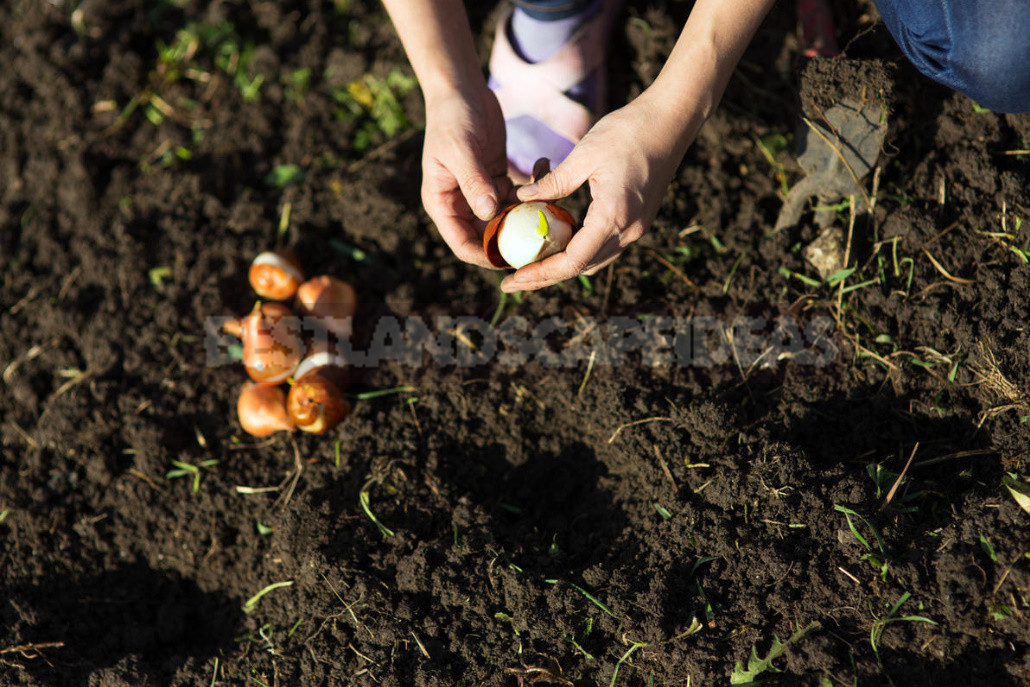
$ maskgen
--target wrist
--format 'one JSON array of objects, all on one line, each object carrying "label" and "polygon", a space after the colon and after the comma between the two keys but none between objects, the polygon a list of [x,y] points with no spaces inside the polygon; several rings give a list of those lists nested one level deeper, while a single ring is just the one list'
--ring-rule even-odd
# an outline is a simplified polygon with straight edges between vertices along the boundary
[{"label": "wrist", "polygon": [[420,83],[426,104],[427,111],[434,109],[438,104],[458,98],[467,102],[475,101],[488,87],[485,79],[478,69],[473,73],[443,72],[434,73],[420,78]]},{"label": "wrist", "polygon": [[648,123],[651,139],[663,141],[663,147],[668,147],[670,151],[684,154],[711,112],[702,101],[685,97],[682,88],[670,88],[666,81],[656,80],[636,99],[648,114]]}]

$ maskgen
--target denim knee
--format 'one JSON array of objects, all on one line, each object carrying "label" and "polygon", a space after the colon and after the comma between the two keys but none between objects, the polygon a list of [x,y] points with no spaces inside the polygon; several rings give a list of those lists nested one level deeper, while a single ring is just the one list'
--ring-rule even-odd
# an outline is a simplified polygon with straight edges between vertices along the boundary
[{"label": "denim knee", "polygon": [[957,78],[955,89],[967,95],[981,106],[996,112],[1030,112],[1030,39],[1027,35],[1026,23],[1011,27],[1007,41],[979,40],[953,46],[951,56],[952,70]]},{"label": "denim knee", "polygon": [[1030,3],[1023,0],[941,0],[934,2],[923,0],[875,0],[885,23],[904,53],[923,74],[940,83],[965,94],[984,107],[999,112],[1030,112],[1030,41],[1027,37],[1027,28],[1030,24]]}]

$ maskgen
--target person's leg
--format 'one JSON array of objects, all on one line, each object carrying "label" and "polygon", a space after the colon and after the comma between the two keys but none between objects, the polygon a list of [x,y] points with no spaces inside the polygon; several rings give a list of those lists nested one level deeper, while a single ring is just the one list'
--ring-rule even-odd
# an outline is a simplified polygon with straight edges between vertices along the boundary
[{"label": "person's leg", "polygon": [[[566,46],[578,40],[576,52],[584,49],[597,55],[603,55],[603,46],[585,46],[580,30],[599,13],[605,0],[514,0],[515,8],[498,29],[497,40],[509,43],[516,59],[531,65],[542,65],[553,57],[557,60],[561,51],[561,58],[554,66],[558,71],[583,69],[581,76],[564,82],[562,94],[584,110],[597,116],[604,84],[600,82],[600,71],[586,65],[602,61],[593,57],[573,58]],[[508,156],[513,168],[527,176],[537,158],[546,157],[555,165],[566,157],[585,130],[585,125],[571,125],[572,119],[585,119],[586,114],[571,119],[558,115],[559,122],[539,109],[511,106],[513,95],[517,101],[533,102],[534,91],[551,88],[546,80],[541,83],[528,83],[522,69],[506,69],[499,79],[491,75],[490,86],[497,91],[505,112]],[[599,41],[604,32],[592,32],[586,42]],[[513,84],[508,77],[516,74],[517,82]],[[491,59],[491,69],[501,66]],[[510,86],[516,86],[520,95],[514,94]],[[500,97],[500,90],[506,90],[506,97]],[[569,108],[559,108],[567,113]]]},{"label": "person's leg", "polygon": [[[544,62],[565,45],[586,20],[594,16],[600,5],[599,0],[518,0],[512,13],[509,34],[514,48],[528,63]],[[591,103],[593,79],[588,79],[565,92],[572,98],[586,105]]]},{"label": "person's leg", "polygon": [[515,7],[531,17],[539,20],[552,21],[563,19],[574,16],[580,13],[590,4],[592,0],[512,0]]},{"label": "person's leg", "polygon": [[1030,112],[1030,0],[875,0],[885,24],[905,54],[923,74],[942,84],[965,94],[984,107],[999,112]]}]

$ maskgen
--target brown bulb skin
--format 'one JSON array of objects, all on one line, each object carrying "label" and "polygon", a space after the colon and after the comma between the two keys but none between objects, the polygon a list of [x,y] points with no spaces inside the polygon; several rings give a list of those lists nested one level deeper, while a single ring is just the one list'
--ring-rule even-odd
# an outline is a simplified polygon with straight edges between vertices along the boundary
[{"label": "brown bulb skin", "polygon": [[267,251],[258,255],[251,264],[248,275],[251,286],[259,296],[278,301],[284,301],[293,297],[304,278],[296,256],[292,250],[285,249],[278,251]]},{"label": "brown bulb skin", "polygon": [[238,417],[243,430],[254,436],[264,437],[280,431],[293,431],[295,426],[286,408],[287,395],[279,386],[246,382],[241,391],[237,406]]},{"label": "brown bulb skin", "polygon": [[332,343],[327,341],[314,340],[308,343],[307,353],[298,366],[294,373],[294,378],[299,378],[316,371],[325,376],[341,390],[346,390],[350,384],[350,373],[348,364],[344,356],[338,352]]},{"label": "brown bulb skin", "polygon": [[277,383],[285,381],[297,368],[304,350],[303,342],[299,334],[299,324],[288,307],[278,303],[263,303],[258,302],[251,313],[242,320],[243,362],[253,381],[264,383]]},{"label": "brown bulb skin", "polygon": [[351,404],[340,388],[321,372],[316,371],[307,374],[293,383],[287,398],[287,410],[296,427],[303,431],[316,434],[323,434],[343,420],[351,411]]},{"label": "brown bulb skin", "polygon": [[352,321],[357,305],[357,297],[354,288],[348,283],[333,277],[323,275],[312,279],[300,285],[297,291],[296,304],[297,311],[302,315],[315,321],[310,324],[320,326],[339,338],[350,338],[352,327]]}]

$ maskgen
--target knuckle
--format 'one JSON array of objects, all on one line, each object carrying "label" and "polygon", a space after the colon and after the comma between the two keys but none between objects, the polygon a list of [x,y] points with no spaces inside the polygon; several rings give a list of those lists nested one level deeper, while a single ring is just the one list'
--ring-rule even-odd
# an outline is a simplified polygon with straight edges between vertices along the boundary
[{"label": "knuckle", "polygon": [[582,273],[588,267],[588,263],[586,259],[580,256],[572,255],[567,255],[567,266],[571,277]]},{"label": "knuckle", "polygon": [[638,224],[633,224],[625,229],[621,234],[624,240],[624,243],[633,243],[640,239],[645,233],[643,228]]}]

